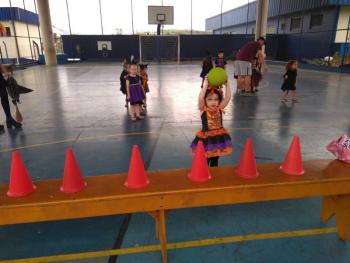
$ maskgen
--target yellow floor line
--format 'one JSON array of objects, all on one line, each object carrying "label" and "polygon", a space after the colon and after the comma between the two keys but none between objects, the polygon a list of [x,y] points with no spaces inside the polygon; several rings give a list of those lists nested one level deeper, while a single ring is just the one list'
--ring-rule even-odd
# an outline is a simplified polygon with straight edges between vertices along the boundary
[{"label": "yellow floor line", "polygon": [[[22,146],[19,147],[9,148],[0,149],[0,153],[9,152],[17,150],[26,149],[36,148],[46,146],[64,143],[73,142],[77,139],[75,138],[69,138],[67,139],[66,139],[41,143]],[[161,133],[157,132],[136,132],[132,133],[122,133],[118,134],[102,135],[83,137],[80,138],[76,141],[89,141],[98,139],[115,138],[123,136],[127,136],[148,135],[158,135]],[[307,126],[308,125],[302,126],[292,126],[280,125],[282,126],[265,127],[261,128],[249,127],[243,127],[229,128],[229,130],[235,131],[242,130],[246,130],[267,129],[290,128],[320,128],[323,126],[315,126],[311,125]]]},{"label": "yellow floor line", "polygon": [[[29,145],[11,148],[5,148],[0,150],[0,153],[13,151],[23,149],[27,149],[34,148],[51,145],[64,143],[73,142],[77,139],[75,138],[71,138],[67,139],[61,140],[47,142],[36,144]],[[158,135],[161,133],[157,132],[136,132],[134,133],[122,133],[118,134],[102,135],[98,136],[82,137],[77,140],[78,141],[86,141],[104,138],[115,138],[123,136],[127,136],[148,135]]]},{"label": "yellow floor line", "polygon": [[[255,234],[243,235],[199,240],[171,243],[167,245],[168,250],[175,249],[206,246],[247,241],[282,238],[299,237],[324,234],[334,233],[338,232],[336,228],[318,228],[320,229],[315,229],[291,231],[269,233]],[[72,260],[78,260],[101,257],[105,257],[117,255],[122,255],[158,251],[161,249],[160,245],[149,245],[138,247],[126,248],[89,252],[70,254],[21,259],[9,260],[0,260],[0,263],[37,263],[52,262]]]}]

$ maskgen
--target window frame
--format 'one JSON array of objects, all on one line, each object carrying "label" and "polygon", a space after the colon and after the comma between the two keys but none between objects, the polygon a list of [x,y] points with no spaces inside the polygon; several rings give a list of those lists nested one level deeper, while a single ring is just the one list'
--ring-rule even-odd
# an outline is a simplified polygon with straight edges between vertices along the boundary
[{"label": "window frame", "polygon": [[[293,31],[300,30],[302,25],[302,17],[300,16],[292,16],[290,20],[290,31]],[[295,20],[298,19],[299,21],[299,25],[296,29],[296,26],[294,29],[293,24],[293,20]]]},{"label": "window frame", "polygon": [[[324,17],[323,13],[314,13],[316,14],[311,14],[310,16],[309,29],[318,28],[322,26],[323,25],[323,21]],[[312,18],[314,17],[321,17],[321,23],[317,25],[312,25],[312,20],[313,22]]]}]

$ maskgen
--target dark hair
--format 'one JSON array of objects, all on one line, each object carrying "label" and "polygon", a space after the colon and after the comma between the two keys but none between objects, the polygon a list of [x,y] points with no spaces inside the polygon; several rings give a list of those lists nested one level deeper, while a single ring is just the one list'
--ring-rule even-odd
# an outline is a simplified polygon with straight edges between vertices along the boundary
[{"label": "dark hair", "polygon": [[264,42],[264,45],[266,45],[266,39],[264,37],[260,37],[256,40],[259,41],[260,40]]},{"label": "dark hair", "polygon": [[12,73],[13,71],[13,67],[11,65],[7,65],[6,68],[7,71]]},{"label": "dark hair", "polygon": [[148,68],[148,64],[139,64],[140,68],[140,70],[143,70]]},{"label": "dark hair", "polygon": [[208,96],[208,95],[213,93],[218,95],[219,103],[223,100],[223,95],[221,91],[220,92],[218,88],[213,88],[211,89],[207,89],[206,94],[205,92],[204,101]]},{"label": "dark hair", "polygon": [[219,50],[218,53],[219,54],[220,53],[224,53],[224,51],[223,50]]},{"label": "dark hair", "polygon": [[128,64],[130,66],[138,66],[138,63],[134,61]]},{"label": "dark hair", "polygon": [[286,66],[286,70],[291,70],[292,65],[298,62],[296,61],[298,60],[289,60]]}]

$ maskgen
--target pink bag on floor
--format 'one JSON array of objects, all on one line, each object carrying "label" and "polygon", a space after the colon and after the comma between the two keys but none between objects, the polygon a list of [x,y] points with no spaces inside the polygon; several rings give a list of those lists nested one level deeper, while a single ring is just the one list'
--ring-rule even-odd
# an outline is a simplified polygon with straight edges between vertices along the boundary
[{"label": "pink bag on floor", "polygon": [[327,147],[327,150],[331,152],[336,158],[342,161],[350,164],[350,138],[346,135],[342,135],[338,140],[334,140],[329,143]]}]

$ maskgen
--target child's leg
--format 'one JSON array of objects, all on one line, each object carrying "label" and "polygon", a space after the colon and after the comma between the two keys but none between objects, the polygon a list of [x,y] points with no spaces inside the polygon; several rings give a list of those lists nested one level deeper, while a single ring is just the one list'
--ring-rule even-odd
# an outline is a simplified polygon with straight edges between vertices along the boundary
[{"label": "child's leg", "polygon": [[282,102],[283,101],[287,101],[288,91],[289,90],[283,90]]},{"label": "child's leg", "polygon": [[245,76],[245,90],[246,92],[250,92],[251,90],[251,77],[252,76],[249,75]]},{"label": "child's leg", "polygon": [[126,94],[125,103],[125,107],[128,107],[128,101],[127,96]]},{"label": "child's leg", "polygon": [[131,117],[132,120],[136,120],[136,111],[135,106],[137,105],[131,105],[130,109],[131,109],[130,113]]},{"label": "child's leg", "polygon": [[141,114],[141,110],[142,112],[141,105],[137,104],[139,105],[134,105],[136,106],[135,110],[136,108],[136,118],[140,119],[144,119],[143,115],[142,117]]},{"label": "child's leg", "polygon": [[244,76],[238,76],[237,81],[237,89],[241,91],[245,90],[244,89]]},{"label": "child's leg", "polygon": [[292,90],[292,97],[293,101],[297,101],[296,90]]},{"label": "child's leg", "polygon": [[215,156],[217,157],[213,157],[211,158],[210,167],[217,167],[218,166],[219,156]]}]

